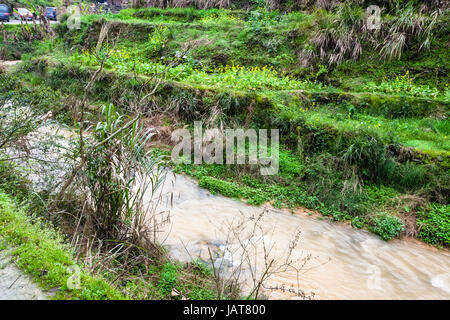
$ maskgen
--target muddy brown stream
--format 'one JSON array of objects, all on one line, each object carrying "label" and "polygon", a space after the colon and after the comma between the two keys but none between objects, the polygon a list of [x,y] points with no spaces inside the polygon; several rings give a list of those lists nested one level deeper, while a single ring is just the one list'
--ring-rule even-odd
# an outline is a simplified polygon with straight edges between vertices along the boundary
[{"label": "muddy brown stream", "polygon": [[[165,182],[162,193],[171,193],[160,206],[170,207],[170,222],[163,229],[164,244],[168,246],[173,257],[183,260],[187,260],[193,257],[205,257],[211,244],[218,247],[225,243],[228,234],[220,230],[224,225],[242,215],[255,216],[266,210],[260,222],[266,234],[264,238],[272,249],[271,256],[277,261],[281,261],[287,253],[287,249],[296,232],[300,230],[300,240],[292,255],[296,258],[310,257],[300,273],[290,270],[276,274],[269,280],[267,286],[272,290],[264,290],[269,299],[296,299],[298,295],[279,288],[294,288],[303,290],[307,295],[313,292],[318,299],[450,299],[450,252],[436,249],[416,242],[403,240],[383,241],[366,231],[354,229],[344,224],[315,219],[305,214],[295,214],[269,206],[263,207],[250,206],[235,200],[212,194],[198,186],[196,181],[187,177],[170,173]],[[261,267],[264,263],[264,255],[256,256]],[[239,259],[233,256],[232,264]]]}]

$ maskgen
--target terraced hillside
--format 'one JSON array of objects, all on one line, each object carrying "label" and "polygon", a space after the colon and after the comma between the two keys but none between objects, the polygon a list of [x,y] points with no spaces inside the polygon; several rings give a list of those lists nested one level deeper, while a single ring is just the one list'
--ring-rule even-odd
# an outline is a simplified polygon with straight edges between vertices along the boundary
[{"label": "terraced hillside", "polygon": [[[277,176],[261,177],[252,166],[194,165],[173,165],[177,172],[184,172],[197,178],[201,186],[230,197],[240,198],[252,204],[271,202],[276,206],[293,208],[302,206],[317,210],[335,220],[349,220],[355,228],[367,227],[385,240],[405,234],[439,246],[448,246],[450,239],[449,193],[450,187],[450,139],[448,74],[450,69],[448,42],[448,12],[421,11],[416,7],[391,8],[383,14],[381,31],[367,30],[364,6],[345,4],[327,10],[311,7],[304,11],[231,10],[219,9],[200,10],[189,8],[164,9],[154,8],[123,10],[117,14],[83,16],[80,30],[69,30],[65,21],[55,27],[56,38],[24,43],[22,52],[4,51],[12,58],[22,58],[25,62],[19,71],[22,75],[15,84],[17,90],[39,90],[34,99],[42,104],[42,108],[55,110],[61,120],[71,123],[70,102],[83,93],[83,85],[102,63],[104,68],[88,96],[93,110],[105,103],[112,103],[128,113],[133,113],[133,102],[145,99],[145,113],[149,125],[159,129],[157,153],[167,154],[171,131],[184,126],[191,128],[194,120],[202,120],[212,127],[278,128],[281,134],[280,171]],[[159,84],[156,93],[146,100],[145,91],[155,83]],[[20,36],[22,31],[18,28],[7,30]],[[49,102],[42,103],[44,91]]]}]

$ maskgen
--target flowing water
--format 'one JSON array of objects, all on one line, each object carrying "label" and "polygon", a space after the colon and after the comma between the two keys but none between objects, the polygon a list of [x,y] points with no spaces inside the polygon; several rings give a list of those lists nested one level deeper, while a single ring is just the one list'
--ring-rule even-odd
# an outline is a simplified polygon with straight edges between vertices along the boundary
[{"label": "flowing water", "polygon": [[[224,248],[229,233],[222,231],[229,221],[238,221],[241,216],[258,216],[265,210],[260,222],[264,232],[264,241],[271,250],[270,255],[277,262],[283,261],[290,243],[300,229],[300,240],[292,255],[295,259],[300,258],[299,265],[309,256],[300,273],[290,269],[276,274],[270,278],[267,286],[273,288],[265,292],[270,299],[298,298],[296,294],[279,288],[303,289],[307,296],[314,292],[315,298],[324,299],[450,299],[450,252],[442,251],[416,242],[401,240],[386,242],[365,231],[356,230],[344,224],[315,219],[299,212],[292,213],[267,206],[265,208],[249,206],[241,202],[212,194],[198,187],[197,182],[184,176],[170,174],[166,180],[163,193],[171,192],[172,196],[167,198],[166,205],[171,207],[170,222],[164,229],[165,245],[169,246],[174,257],[185,261],[196,256],[205,260],[209,258],[208,247],[216,247],[225,251],[222,259],[229,259],[232,266],[240,258],[235,256],[227,258],[228,249]],[[256,264],[262,266],[265,261],[264,254],[258,254]],[[247,241],[245,231],[238,238]],[[257,242],[262,243],[262,238],[258,238]]]}]

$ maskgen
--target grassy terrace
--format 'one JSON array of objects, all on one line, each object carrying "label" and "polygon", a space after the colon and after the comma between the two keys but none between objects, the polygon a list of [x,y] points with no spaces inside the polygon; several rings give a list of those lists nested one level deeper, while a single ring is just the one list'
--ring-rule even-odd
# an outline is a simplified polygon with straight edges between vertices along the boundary
[{"label": "grassy terrace", "polygon": [[[298,80],[280,76],[271,69],[255,67],[231,66],[212,70],[201,70],[183,64],[169,70],[167,80],[178,86],[215,92],[226,92],[233,95],[243,96],[248,95],[257,96],[259,100],[269,100],[275,112],[286,115],[292,119],[304,118],[309,125],[320,127],[330,127],[342,132],[357,132],[364,130],[379,135],[386,142],[393,139],[397,143],[427,153],[433,160],[440,156],[446,159],[450,156],[450,123],[446,120],[419,116],[408,118],[396,116],[397,110],[388,107],[390,103],[397,105],[404,103],[407,107],[417,107],[417,113],[429,114],[437,109],[447,114],[449,102],[443,97],[436,99],[371,92],[348,92],[337,88],[327,87],[320,83]],[[127,49],[117,49],[117,55],[106,64],[106,69],[124,75],[131,75],[133,71],[144,76],[160,71],[165,67],[159,63],[143,62],[139,64],[138,60],[133,60],[127,53]],[[96,63],[88,52],[68,56],[60,54],[55,55],[56,60],[94,68]],[[329,95],[333,99],[349,99],[344,104],[340,102],[321,104],[315,100],[326,100]],[[306,101],[298,97],[310,96]],[[353,101],[362,106],[356,107]],[[410,111],[399,110],[398,113]],[[369,105],[373,100],[375,105]]]},{"label": "grassy terrace", "polygon": [[[177,172],[183,172],[198,178],[202,187],[255,204],[270,201],[280,207],[304,206],[318,211],[334,220],[350,220],[355,228],[366,227],[387,240],[404,232],[438,246],[449,246],[449,206],[450,128],[449,115],[450,93],[447,75],[450,69],[445,27],[448,23],[448,14],[443,16],[428,50],[418,51],[419,43],[412,41],[398,59],[382,58],[377,48],[364,36],[360,36],[362,52],[357,60],[346,58],[339,64],[328,63],[331,49],[325,47],[326,59],[312,58],[309,64],[303,64],[305,52],[314,52],[314,35],[343,28],[345,17],[343,13],[325,11],[280,13],[255,10],[249,12],[224,10],[162,9],[151,8],[139,10],[127,9],[117,14],[83,17],[81,30],[68,30],[64,22],[56,28],[58,38],[34,43],[22,57],[27,62],[23,67],[22,83],[69,98],[81,93],[82,89],[75,79],[85,80],[98,65],[98,58],[111,52],[101,79],[92,90],[91,103],[95,105],[111,102],[126,110],[144,80],[164,69],[169,61],[177,61],[177,65],[168,69],[162,86],[153,100],[169,129],[192,124],[193,120],[209,118],[215,109],[220,111],[214,119],[217,123],[248,125],[255,128],[279,128],[281,134],[280,173],[274,177],[265,178],[257,177],[254,169],[213,165],[192,166],[186,165],[173,166]],[[105,20],[112,22],[109,38],[121,35],[115,49],[105,44],[96,52],[100,29]],[[415,225],[408,225],[405,217],[412,214],[416,217]],[[383,16],[384,23],[395,20],[395,16]],[[360,11],[356,10],[351,15],[361,18]]]}]

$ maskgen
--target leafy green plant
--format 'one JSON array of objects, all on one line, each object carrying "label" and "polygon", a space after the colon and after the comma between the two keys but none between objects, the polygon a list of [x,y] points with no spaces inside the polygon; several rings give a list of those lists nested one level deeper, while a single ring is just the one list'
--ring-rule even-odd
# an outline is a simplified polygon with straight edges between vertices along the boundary
[{"label": "leafy green plant", "polygon": [[369,224],[369,229],[373,232],[379,235],[381,239],[387,241],[391,239],[400,235],[400,233],[404,231],[404,226],[402,221],[398,218],[388,214],[384,212],[381,212],[374,216]]},{"label": "leafy green plant", "polygon": [[366,192],[370,201],[370,202],[374,203],[378,205],[387,205],[391,203],[393,199],[394,198],[399,196],[400,192],[391,187],[380,185],[366,184],[365,187]]},{"label": "leafy green plant", "polygon": [[276,24],[280,17],[278,13],[274,11],[270,11],[260,8],[256,10],[251,11],[248,19],[247,23],[251,31],[255,34],[257,34],[264,30],[264,28],[271,25]]},{"label": "leafy green plant", "polygon": [[366,222],[365,219],[362,218],[358,216],[359,217],[355,217],[351,220],[351,224],[355,229],[359,229],[363,228]]},{"label": "leafy green plant", "polygon": [[160,51],[165,45],[165,44],[168,40],[169,33],[169,29],[165,26],[159,25],[161,26],[157,26],[155,30],[150,34],[149,35],[147,43],[150,47],[152,49],[153,53],[154,54]]},{"label": "leafy green plant", "polygon": [[369,82],[365,87],[366,90],[374,92],[381,92],[391,94],[401,94],[414,96],[419,97],[431,98],[435,98],[439,95],[439,91],[435,88],[431,88],[430,86],[420,85],[413,84],[413,80],[410,75],[408,70],[404,75],[398,76],[393,80],[385,80],[378,84],[374,82]]},{"label": "leafy green plant", "polygon": [[201,260],[197,258],[192,261],[189,266],[193,269],[194,272],[200,275],[205,277],[209,277],[212,275],[212,271],[208,265]]}]

